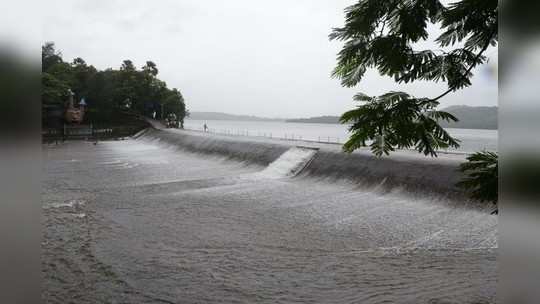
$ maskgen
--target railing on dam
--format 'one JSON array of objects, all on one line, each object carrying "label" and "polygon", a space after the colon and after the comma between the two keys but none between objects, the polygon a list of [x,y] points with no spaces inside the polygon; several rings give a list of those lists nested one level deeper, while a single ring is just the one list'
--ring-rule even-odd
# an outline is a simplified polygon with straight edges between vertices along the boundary
[{"label": "railing on dam", "polygon": [[[187,127],[183,128],[192,131],[209,133],[213,134],[230,136],[255,137],[290,141],[307,142],[327,144],[342,145],[347,141],[347,138],[343,138],[332,136],[318,135],[307,138],[299,134],[283,132],[283,133],[255,131],[244,129],[233,129],[213,128],[209,128],[205,131],[203,127]],[[454,154],[468,154],[469,152],[446,148],[437,150],[438,153]],[[415,150],[412,148],[402,148],[402,150]]]},{"label": "railing on dam", "polygon": [[203,127],[195,128],[191,128],[187,127],[184,129],[193,131],[204,132],[221,135],[234,136],[255,137],[259,137],[273,139],[292,141],[312,142],[332,144],[338,144],[340,145],[344,143],[339,137],[327,136],[318,135],[317,137],[307,138],[301,135],[293,133],[286,133],[288,132],[280,133],[270,132],[252,131],[245,129],[221,129],[209,128],[205,131]]},{"label": "railing on dam", "polygon": [[144,128],[144,126],[136,125],[113,126],[111,125],[97,125],[90,124],[86,125],[64,125],[59,128],[42,128],[42,142],[55,142],[67,140],[91,140],[96,141],[109,139],[129,137]]}]

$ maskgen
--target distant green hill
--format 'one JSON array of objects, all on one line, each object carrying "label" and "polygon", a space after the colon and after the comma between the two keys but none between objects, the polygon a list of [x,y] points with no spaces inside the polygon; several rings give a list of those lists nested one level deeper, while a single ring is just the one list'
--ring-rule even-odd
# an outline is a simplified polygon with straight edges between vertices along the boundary
[{"label": "distant green hill", "polygon": [[[460,121],[453,123],[441,122],[442,127],[457,128],[480,129],[498,129],[498,108],[495,106],[490,107],[482,106],[477,107],[461,105],[452,106],[442,109],[456,116]],[[339,123],[339,116],[320,116],[311,118],[289,119],[285,122],[304,123],[324,123],[335,124]]]},{"label": "distant green hill", "polygon": [[282,121],[285,119],[280,119],[266,118],[254,116],[246,115],[239,115],[217,112],[190,112],[188,119],[201,120],[223,120],[246,121]]},{"label": "distant green hill", "polygon": [[322,123],[335,124],[339,123],[339,117],[337,116],[319,116],[317,117],[305,118],[293,119],[289,119],[285,121],[287,122],[300,123]]},{"label": "distant green hill", "polygon": [[456,116],[460,120],[457,122],[449,123],[443,122],[440,124],[444,127],[457,128],[480,129],[498,129],[498,107],[495,106],[489,107],[484,106],[476,107],[461,105],[456,106],[452,106],[442,109]]},{"label": "distant green hill", "polygon": [[[490,107],[482,106],[477,107],[461,105],[447,107],[441,110],[449,112],[460,120],[455,123],[451,123],[441,122],[442,127],[477,129],[498,129],[498,108],[495,106]],[[308,118],[288,119],[287,120],[276,118],[268,118],[246,115],[239,115],[216,112],[191,112],[188,119],[203,120],[223,120],[246,121],[284,121],[292,123],[316,123],[339,124],[339,116],[320,116]]]}]

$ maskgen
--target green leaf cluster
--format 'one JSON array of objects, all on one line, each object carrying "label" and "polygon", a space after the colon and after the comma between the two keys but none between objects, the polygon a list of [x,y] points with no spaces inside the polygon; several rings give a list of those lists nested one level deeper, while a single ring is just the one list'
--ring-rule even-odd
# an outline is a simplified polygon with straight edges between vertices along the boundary
[{"label": "green leaf cluster", "polygon": [[456,117],[446,112],[434,109],[438,103],[426,98],[417,99],[404,92],[390,92],[380,96],[371,97],[362,93],[355,95],[354,100],[364,103],[355,109],[344,113],[339,120],[350,125],[349,129],[352,134],[343,147],[344,151],[351,152],[361,147],[369,146],[374,154],[378,156],[387,155],[396,149],[413,148],[426,155],[437,156],[437,149],[459,146],[458,140],[453,138],[439,125],[437,121],[457,121]]},{"label": "green leaf cluster", "polygon": [[470,192],[472,198],[482,201],[488,201],[496,204],[498,200],[498,154],[494,152],[486,151],[477,152],[467,157],[467,162],[461,165],[460,170],[467,176],[456,185]]},{"label": "green leaf cluster", "polygon": [[[344,46],[338,54],[338,63],[332,75],[341,80],[342,85],[349,87],[356,85],[363,77],[367,69],[374,68],[382,75],[393,77],[397,83],[408,83],[416,80],[443,81],[447,83],[450,90],[457,90],[471,85],[472,68],[485,62],[487,58],[481,54],[487,47],[496,45],[498,38],[498,0],[463,0],[444,6],[439,0],[392,0],[388,1],[370,0],[363,0],[347,8],[344,27],[333,29],[329,39],[344,41]],[[415,49],[415,45],[429,38],[428,29],[429,24],[441,26],[442,34],[433,40],[441,47],[437,50],[425,49]],[[450,50],[446,47],[459,46]]]}]

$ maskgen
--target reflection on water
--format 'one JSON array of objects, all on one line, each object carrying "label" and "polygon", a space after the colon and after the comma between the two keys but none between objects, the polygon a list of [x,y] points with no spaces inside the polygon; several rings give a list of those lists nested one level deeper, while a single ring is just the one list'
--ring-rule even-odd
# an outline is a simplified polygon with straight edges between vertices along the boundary
[{"label": "reflection on water", "polygon": [[[117,142],[101,142],[97,145],[83,142],[72,142],[53,149],[44,148],[43,241],[43,298],[49,303],[370,303],[494,303],[496,285],[497,217],[484,210],[455,206],[444,198],[434,196],[412,197],[398,190],[382,193],[376,188],[363,189],[353,185],[323,182],[302,178],[262,178],[259,174],[264,168],[227,160],[184,152],[146,139]],[[275,166],[304,159],[306,153],[291,153]]]},{"label": "reflection on water", "polygon": [[[271,121],[237,121],[215,120],[195,120],[187,119],[185,122],[185,129],[202,130],[204,123],[206,123],[211,131],[236,135],[262,136],[278,138],[296,139],[344,143],[347,139],[349,134],[346,126],[337,124],[295,123],[290,123]],[[451,135],[461,140],[459,151],[472,152],[483,150],[487,150],[496,151],[498,142],[498,130],[458,129],[449,128],[448,130]]]}]

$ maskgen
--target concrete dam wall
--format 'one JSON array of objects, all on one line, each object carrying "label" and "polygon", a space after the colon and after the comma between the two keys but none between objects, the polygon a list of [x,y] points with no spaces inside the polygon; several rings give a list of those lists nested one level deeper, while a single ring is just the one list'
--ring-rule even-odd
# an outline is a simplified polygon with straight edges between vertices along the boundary
[{"label": "concrete dam wall", "polygon": [[150,129],[137,137],[138,140],[151,141],[158,144],[180,149],[187,152],[218,157],[241,162],[247,165],[256,165],[266,167],[276,160],[287,151],[297,146],[307,146],[318,150],[300,171],[293,178],[313,178],[330,182],[345,181],[368,187],[379,186],[384,190],[399,188],[415,194],[440,195],[453,199],[462,200],[465,196],[463,192],[454,185],[462,177],[458,169],[460,163],[464,161],[464,155],[442,155],[437,158],[426,157],[412,151],[399,151],[388,157],[374,157],[368,150],[355,152],[350,154],[342,152],[338,147],[309,143],[290,142],[284,141],[241,137],[225,136],[186,131]]}]

